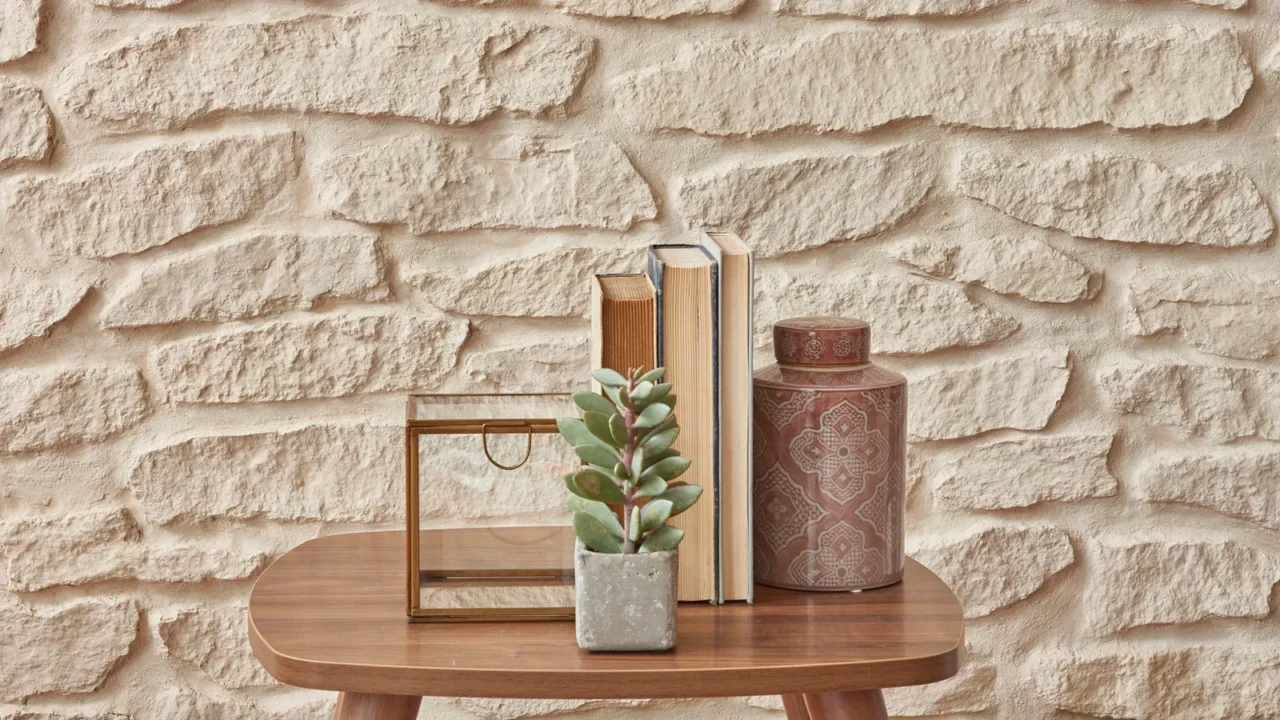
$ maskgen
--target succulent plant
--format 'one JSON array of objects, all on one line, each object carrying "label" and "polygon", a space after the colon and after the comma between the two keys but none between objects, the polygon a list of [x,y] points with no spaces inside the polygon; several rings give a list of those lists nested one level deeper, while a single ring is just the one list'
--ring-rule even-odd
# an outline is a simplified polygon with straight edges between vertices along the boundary
[{"label": "succulent plant", "polygon": [[[586,465],[565,477],[576,536],[592,551],[604,553],[642,553],[675,549],[683,538],[683,530],[666,525],[668,519],[690,508],[701,495],[702,487],[673,481],[687,470],[691,462],[672,447],[680,431],[674,412],[677,399],[670,383],[662,383],[664,367],[646,371],[638,367],[628,377],[609,369],[597,369],[591,376],[602,385],[605,395],[584,391],[572,394],[575,404],[583,410],[583,418],[558,419],[558,430]],[[622,506],[620,515],[610,506]]]}]

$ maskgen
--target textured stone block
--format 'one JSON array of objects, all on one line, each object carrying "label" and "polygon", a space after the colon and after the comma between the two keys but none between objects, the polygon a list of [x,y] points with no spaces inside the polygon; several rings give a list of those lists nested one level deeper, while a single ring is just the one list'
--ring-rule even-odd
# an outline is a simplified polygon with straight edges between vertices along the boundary
[{"label": "textured stone block", "polygon": [[310,309],[318,300],[343,299],[376,300],[386,297],[385,269],[375,235],[322,233],[288,234],[257,234],[206,247],[147,265],[124,281],[100,314],[103,326],[116,328],[196,322],[219,322],[293,310]]},{"label": "textured stone block", "polygon": [[503,392],[571,392],[588,388],[591,364],[588,338],[584,335],[576,341],[540,342],[523,343],[473,353],[467,356],[464,366],[469,377],[475,383],[487,385]]},{"label": "textured stone block", "polygon": [[1171,267],[1139,269],[1131,278],[1126,326],[1131,335],[1150,337],[1172,335],[1205,352],[1228,357],[1256,360],[1272,358],[1280,351],[1280,286],[1273,272],[1253,269],[1241,271]]},{"label": "textured stone block", "polygon": [[538,115],[559,107],[573,97],[589,65],[594,43],[589,37],[561,28],[506,22],[479,22],[423,16],[382,14],[347,16],[316,15],[265,23],[229,25],[203,24],[151,33],[70,69],[63,102],[74,114],[119,130],[166,130],[231,113],[272,111],[402,117],[447,124],[464,124],[484,119],[502,110]]},{"label": "textured stone block", "polygon": [[1280,494],[1277,490],[1276,478],[1280,477],[1280,453],[1261,451],[1235,451],[1168,457],[1168,453],[1162,453],[1156,461],[1142,469],[1138,474],[1132,490],[1136,497],[1154,502],[1182,503],[1203,507],[1234,517],[1243,519],[1273,530],[1280,530]]},{"label": "textured stone block", "polygon": [[940,440],[967,437],[998,429],[1040,430],[1046,426],[1062,399],[1070,374],[1067,351],[1059,349],[1010,356],[969,366],[956,366],[908,373],[913,413],[909,421],[909,437],[914,440]]},{"label": "textured stone block", "polygon": [[890,228],[921,205],[936,178],[932,157],[919,146],[904,145],[874,154],[792,157],[763,162],[757,161],[711,170],[685,179],[679,190],[680,211],[690,229],[711,228],[736,231],[761,259],[817,247],[836,241],[855,240]]},{"label": "textured stone block", "polygon": [[251,653],[247,627],[247,605],[209,607],[203,606],[181,610],[175,616],[160,620],[157,626],[157,632],[168,654],[200,670],[220,685],[231,689],[258,686],[269,686],[277,684]]},{"label": "textured stone block", "polygon": [[953,508],[966,508],[987,510],[1025,507],[1048,501],[1066,501],[1115,496],[1118,490],[1117,481],[1108,470],[1107,459],[1114,439],[1111,435],[1028,437],[1002,441],[967,449],[953,462],[942,467],[934,478],[934,495],[942,505]]},{"label": "textured stone block", "polygon": [[930,717],[954,713],[978,713],[993,710],[999,705],[996,691],[997,667],[968,655],[956,676],[940,682],[921,686],[887,689],[883,693],[889,714],[893,717]]},{"label": "textured stone block", "polygon": [[139,615],[134,602],[80,601],[59,607],[35,609],[8,598],[0,598],[0,644],[5,650],[0,656],[0,701],[15,702],[43,693],[81,693],[96,690],[127,654],[137,634]]},{"label": "textured stone block", "polygon": [[1015,3],[1020,0],[775,0],[775,8],[779,14],[810,16],[848,16],[872,19],[903,16],[955,16],[973,14],[986,10]]},{"label": "textured stone block", "polygon": [[1274,232],[1274,223],[1264,197],[1252,181],[1240,171],[1224,165],[1167,168],[1153,162],[1130,157],[1097,154],[1065,155],[1042,160],[986,153],[968,153],[962,159],[958,184],[959,192],[994,207],[1022,221],[1042,227],[1059,229],[1076,236],[1126,242],[1165,245],[1195,244],[1219,247],[1253,246],[1266,242]]},{"label": "textured stone block", "polygon": [[587,315],[593,275],[643,270],[645,249],[632,247],[623,249],[571,246],[542,250],[512,258],[506,252],[483,258],[475,265],[467,268],[445,267],[434,258],[413,263],[401,270],[406,282],[418,289],[429,302],[444,310],[466,315],[532,317],[566,317]]},{"label": "textured stone block", "polygon": [[1219,442],[1251,437],[1280,440],[1280,395],[1273,391],[1280,383],[1280,372],[1242,368],[1170,363],[1155,363],[1129,359],[1109,359],[1100,364],[1097,377],[1104,396],[1115,410],[1123,413],[1142,415],[1151,422],[1171,429],[1183,436],[1200,436]]},{"label": "textured stone block", "polygon": [[1089,552],[1094,568],[1084,599],[1087,626],[1095,634],[1112,633],[1144,625],[1187,623],[1218,617],[1261,618],[1270,614],[1269,599],[1273,585],[1280,580],[1280,558],[1244,543],[1233,540],[1207,541],[1166,538],[1101,539],[1092,543]]},{"label": "textured stone block", "polygon": [[[53,119],[40,91],[35,85],[22,81],[0,77],[0,170],[22,162],[40,162],[48,159],[53,147]],[[0,23],[2,21],[4,11],[0,9]],[[0,25],[0,37],[5,32]]]},{"label": "textured stone block", "polygon": [[58,517],[33,517],[14,520],[0,524],[0,554],[5,557],[8,586],[11,591],[29,592],[57,586],[72,586],[110,580],[136,580],[145,582],[194,583],[209,580],[235,580],[253,577],[269,563],[273,556],[265,552],[254,552],[235,542],[213,541],[156,543],[144,541],[141,529],[126,509],[95,510]]},{"label": "textured stone block", "polygon": [[38,48],[39,44],[38,32],[41,21],[43,0],[6,0],[0,7],[0,64],[26,56]]},{"label": "textured stone block", "polygon": [[635,222],[655,218],[657,211],[652,191],[618,146],[600,139],[569,141],[532,139],[515,141],[502,147],[483,147],[475,144],[415,135],[330,156],[319,165],[317,179],[321,206],[332,215],[364,223],[406,225],[416,234],[504,228],[553,229],[574,227],[625,230]]},{"label": "textured stone block", "polygon": [[575,15],[615,18],[641,18],[658,20],[684,16],[733,14],[740,10],[746,0],[445,0],[450,3],[470,7],[491,7],[512,5],[533,6],[557,10]]},{"label": "textured stone block", "polygon": [[1026,598],[1043,586],[1052,576],[1073,564],[1075,557],[1068,535],[1054,527],[1012,525],[1008,526],[972,527],[961,533],[945,536],[908,537],[907,554],[926,566],[947,583],[961,601],[966,619],[982,617]]},{"label": "textured stone block", "polygon": [[931,117],[940,124],[1012,129],[1074,128],[1100,123],[1119,128],[1186,125],[1225,118],[1240,105],[1254,78],[1240,42],[1230,32],[1164,28],[1113,30],[1075,25],[1051,25],[1008,29],[939,32],[883,29],[832,33],[813,38],[772,43],[755,40],[707,41],[682,47],[675,58],[615,78],[612,88],[621,111],[635,126],[724,136],[751,135],[789,130],[861,132],[909,118]]},{"label": "textured stone block", "polygon": [[890,248],[889,253],[904,264],[935,277],[946,278],[982,287],[997,293],[1044,303],[1068,303],[1091,297],[1096,293],[1090,270],[1072,257],[1033,237],[986,237],[963,241],[955,236],[918,238]]},{"label": "textured stone block", "polygon": [[869,318],[873,323],[873,342],[879,352],[902,355],[921,354],[949,348],[983,346],[1013,335],[1020,328],[1017,320],[971,300],[957,286],[899,273],[808,273],[797,277],[763,264],[757,268],[756,301],[756,337],[758,341],[770,341],[771,321],[795,316],[830,315]]},{"label": "textured stone block", "polygon": [[99,273],[69,264],[58,266],[29,263],[12,256],[20,253],[0,253],[0,351],[19,347],[36,338],[46,335],[55,324],[63,320],[84,299],[90,288],[100,281]]},{"label": "textured stone block", "polygon": [[4,208],[12,231],[24,232],[53,251],[97,258],[135,253],[164,244],[196,230],[240,220],[261,210],[297,173],[298,154],[294,134],[245,135],[167,145],[141,151],[130,158],[51,176],[21,177],[11,190]]},{"label": "textured stone block", "polygon": [[149,414],[146,386],[140,373],[132,366],[54,367],[44,369],[17,369],[0,372],[0,397],[7,398],[0,410],[0,450],[12,453],[60,448],[104,440],[138,424]]},{"label": "textured stone block", "polygon": [[299,320],[285,320],[205,334],[161,345],[152,354],[152,363],[171,403],[226,403],[344,397],[350,395],[432,389],[456,361],[457,354],[468,333],[468,323],[412,313],[384,312],[329,315]]}]

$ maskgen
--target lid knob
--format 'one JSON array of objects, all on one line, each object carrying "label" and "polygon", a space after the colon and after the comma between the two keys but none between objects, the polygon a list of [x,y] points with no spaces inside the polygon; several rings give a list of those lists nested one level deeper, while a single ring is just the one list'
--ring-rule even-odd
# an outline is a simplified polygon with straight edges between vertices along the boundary
[{"label": "lid knob", "polygon": [[870,327],[867,323],[857,319],[834,317],[799,317],[776,322],[773,329],[774,351],[778,363],[794,365],[829,366],[862,364],[869,361]]}]

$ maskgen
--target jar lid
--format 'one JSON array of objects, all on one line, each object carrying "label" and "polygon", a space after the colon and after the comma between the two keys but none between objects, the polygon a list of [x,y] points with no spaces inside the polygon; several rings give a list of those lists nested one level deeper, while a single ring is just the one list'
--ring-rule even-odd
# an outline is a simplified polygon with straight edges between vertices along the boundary
[{"label": "jar lid", "polygon": [[868,323],[857,319],[834,317],[799,317],[776,322],[773,331],[775,358],[781,364],[823,366],[864,364],[869,361],[870,327]]}]

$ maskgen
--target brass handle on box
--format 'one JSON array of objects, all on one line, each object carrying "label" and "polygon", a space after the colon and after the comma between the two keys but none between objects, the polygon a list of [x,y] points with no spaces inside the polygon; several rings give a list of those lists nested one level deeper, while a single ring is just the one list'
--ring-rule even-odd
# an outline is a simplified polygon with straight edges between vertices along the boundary
[{"label": "brass handle on box", "polygon": [[489,423],[482,424],[482,444],[485,455],[489,462],[500,469],[507,470],[514,470],[523,466],[530,459],[532,448],[532,438],[533,432],[532,427],[526,424],[524,427],[527,433],[527,443],[525,456],[517,463],[510,466],[504,465],[496,460],[492,455],[488,447],[487,442]]}]

